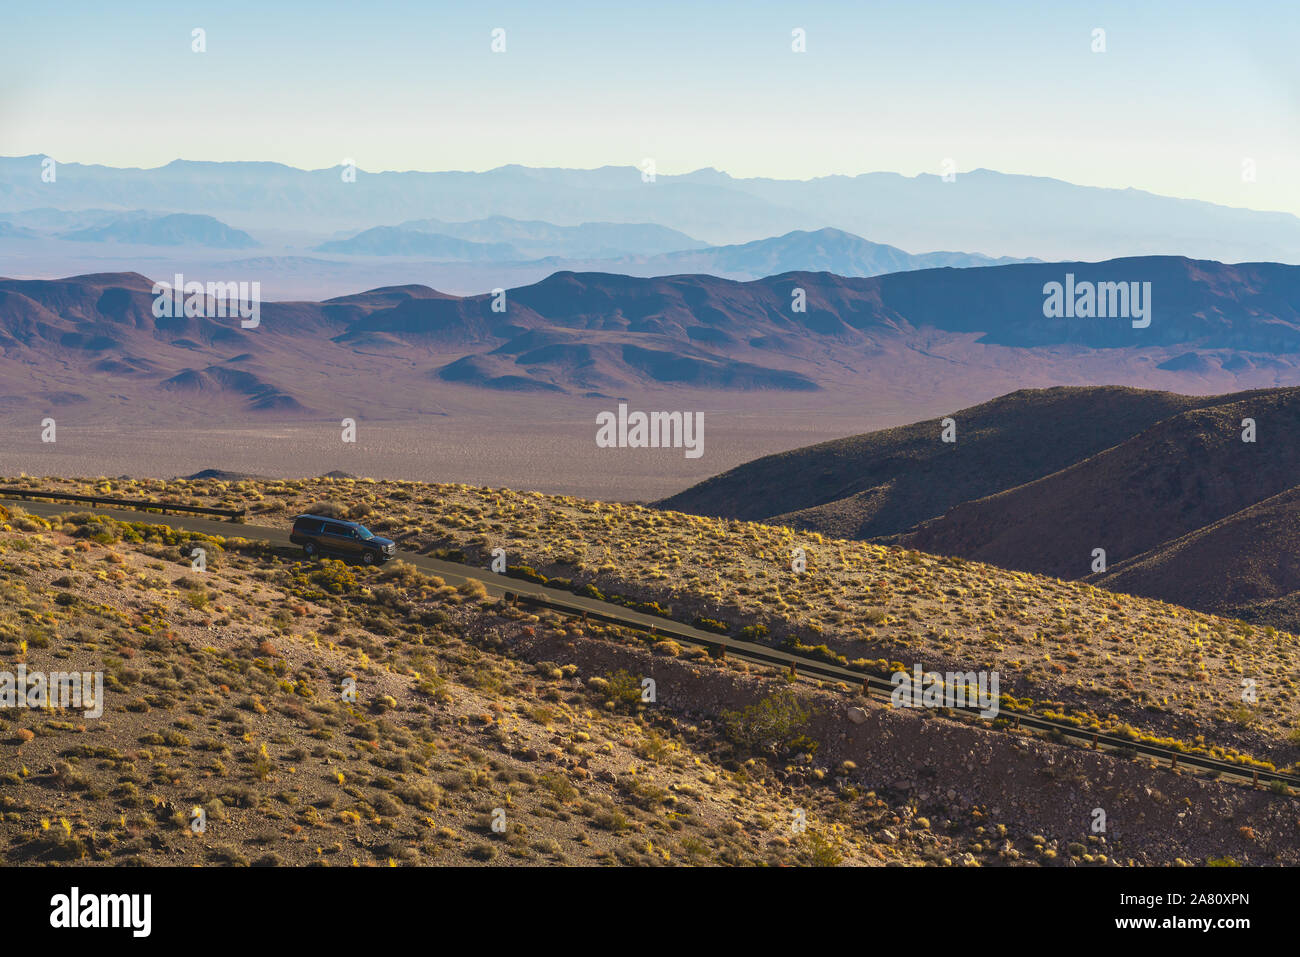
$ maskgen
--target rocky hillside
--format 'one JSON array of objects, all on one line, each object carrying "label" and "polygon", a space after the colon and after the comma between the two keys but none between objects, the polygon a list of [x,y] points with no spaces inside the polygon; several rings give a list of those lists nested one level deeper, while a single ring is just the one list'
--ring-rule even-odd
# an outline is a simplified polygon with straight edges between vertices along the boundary
[{"label": "rocky hillside", "polygon": [[[0,772],[5,784],[0,841],[6,863],[388,866],[432,864],[1082,865],[1201,863],[1295,863],[1292,796],[1187,775],[982,726],[890,709],[855,696],[853,688],[784,681],[768,671],[589,623],[526,613],[487,596],[477,582],[455,588],[399,562],[379,570],[311,562],[235,537],[214,538],[74,514],[53,521],[17,512],[0,514],[0,651],[32,673],[79,670],[104,673],[103,711],[7,709],[0,722]],[[1084,782],[1113,821],[1106,835],[1093,834],[1070,796]],[[453,525],[490,530],[495,521],[480,508],[449,508]],[[661,693],[649,704],[642,699],[642,676],[654,676]],[[195,571],[189,556],[196,546],[207,550],[207,568]],[[409,502],[414,488],[384,489]]]}]

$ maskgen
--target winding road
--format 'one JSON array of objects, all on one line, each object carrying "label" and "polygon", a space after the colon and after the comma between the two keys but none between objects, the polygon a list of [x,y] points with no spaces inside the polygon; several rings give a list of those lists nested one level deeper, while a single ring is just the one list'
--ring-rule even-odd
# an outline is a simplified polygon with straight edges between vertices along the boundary
[{"label": "winding road", "polygon": [[[616,604],[581,596],[566,590],[528,582],[474,567],[399,549],[396,557],[455,586],[470,580],[482,582],[489,595],[571,616],[583,617],[712,649],[752,662],[775,666],[804,677],[842,681],[887,704],[894,688],[889,680],[764,644],[724,636]],[[1258,785],[1278,781],[1300,789],[1300,776],[1261,769],[1257,773],[1238,764],[1083,729],[1068,723],[1010,711],[994,719],[981,717],[976,706],[961,710],[981,721],[1005,720],[1017,729],[1057,733],[1073,743],[1102,751],[1135,751],[1166,766],[1181,766],[1219,772],[1224,777]],[[44,517],[84,511],[125,522],[139,522],[227,538],[243,538],[292,549],[288,527],[264,526],[185,514],[170,514],[126,508],[0,498],[0,505],[19,508]]]}]

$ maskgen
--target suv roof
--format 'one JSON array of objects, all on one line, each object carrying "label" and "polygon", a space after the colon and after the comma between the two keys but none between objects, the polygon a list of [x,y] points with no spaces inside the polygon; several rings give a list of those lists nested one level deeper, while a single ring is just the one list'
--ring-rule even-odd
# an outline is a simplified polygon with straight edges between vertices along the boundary
[{"label": "suv roof", "polygon": [[359,523],[343,519],[335,518],[313,514],[300,514],[294,518],[295,525],[299,521],[306,519],[328,522],[354,527],[361,527]]}]

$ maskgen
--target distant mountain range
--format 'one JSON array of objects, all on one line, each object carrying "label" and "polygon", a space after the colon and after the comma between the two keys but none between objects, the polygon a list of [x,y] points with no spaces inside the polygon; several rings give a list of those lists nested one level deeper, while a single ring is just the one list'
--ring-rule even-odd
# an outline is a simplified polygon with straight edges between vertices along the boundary
[{"label": "distant mountain range", "polygon": [[469,241],[448,235],[400,227],[374,227],[347,239],[327,241],[313,248],[317,252],[351,255],[419,257],[447,261],[512,261],[526,258],[510,243]]},{"label": "distant mountain range", "polygon": [[788,272],[828,272],[847,277],[870,277],[896,272],[943,267],[960,268],[1034,261],[1004,257],[995,259],[981,254],[954,252],[911,254],[892,246],[873,242],[837,229],[825,228],[814,231],[797,230],[781,236],[739,244],[671,252],[635,260],[626,259],[609,263],[611,270],[635,266],[637,275],[705,274],[741,280],[757,279]]},{"label": "distant mountain range", "polygon": [[[23,276],[41,276],[70,264],[98,269],[118,264],[136,267],[141,246],[149,248],[150,267],[164,273],[239,275],[258,282],[279,299],[305,292],[312,298],[419,277],[464,293],[537,282],[557,271],[606,272],[646,277],[698,273],[745,281],[790,271],[824,271],[846,276],[872,276],[896,271],[944,266],[962,267],[1023,261],[957,252],[913,254],[835,229],[803,230],[741,244],[710,247],[678,231],[647,223],[586,223],[571,227],[499,216],[461,223],[417,219],[394,226],[379,226],[309,245],[312,256],[299,255],[282,237],[265,246],[248,234],[207,215],[38,208],[6,214],[0,221],[0,254]],[[265,254],[236,261],[221,254],[260,247]],[[90,244],[124,249],[85,249]]]},{"label": "distant mountain range", "polygon": [[61,209],[45,206],[34,208],[10,211],[0,214],[0,218],[18,225],[35,230],[56,232],[101,225],[125,215],[149,215],[143,209],[128,213],[123,211],[97,208],[75,209]]},{"label": "distant mountain range", "polygon": [[57,234],[59,239],[78,242],[122,243],[161,246],[194,246],[218,249],[248,249],[257,247],[259,243],[243,231],[232,228],[210,216],[178,213],[158,215],[135,213],[115,216],[103,222]]},{"label": "distant mountain range", "polygon": [[704,244],[684,234],[652,224],[586,223],[571,227],[536,221],[521,221],[500,215],[476,221],[457,223],[429,219],[409,221],[392,227],[375,227],[348,238],[329,241],[315,248],[321,252],[384,256],[418,256],[467,260],[520,261],[543,259],[603,259],[634,255],[653,255],[660,252],[701,248]]},{"label": "distant mountain range", "polygon": [[[256,249],[260,244],[248,234],[207,215],[133,210],[129,211],[98,209],[61,210],[45,207],[0,214],[0,239],[51,240],[68,242],[136,245],[224,250]],[[24,245],[14,245],[9,251],[24,249]]]},{"label": "distant mountain range", "polygon": [[[849,279],[827,273],[787,273],[746,283],[695,275],[645,279],[599,273],[562,272],[498,296],[453,297],[419,285],[389,287],[320,302],[263,302],[258,329],[242,329],[237,319],[153,316],[152,281],[136,274],[104,274],[54,281],[0,280],[0,405],[43,404],[49,396],[160,388],[209,403],[222,396],[257,410],[312,409],[331,403],[344,386],[378,404],[450,386],[539,394],[613,396],[646,389],[823,393],[828,403],[845,387],[899,396],[959,378],[963,395],[994,391],[1010,380],[1157,382],[1197,391],[1275,384],[1295,378],[1300,360],[1300,267],[1267,264],[1236,267],[1164,256],[1097,263],[1031,264],[921,270]],[[1045,318],[1043,286],[1069,275],[1082,282],[1151,282],[1151,325],[1137,329],[1129,319]]]},{"label": "distant mountain range", "polygon": [[500,215],[469,222],[446,222],[434,219],[413,220],[391,227],[381,227],[385,232],[377,236],[378,229],[367,230],[350,239],[332,242],[317,248],[322,251],[361,252],[370,255],[411,255],[400,250],[414,238],[429,235],[447,237],[475,244],[499,247],[504,251],[495,258],[516,261],[550,258],[577,260],[613,259],[625,256],[652,256],[660,253],[702,248],[705,244],[683,233],[650,223],[589,222],[573,226],[562,226],[542,221],[523,221]]},{"label": "distant mountain range", "polygon": [[39,235],[29,228],[17,225],[8,221],[0,220],[0,239],[31,239]]},{"label": "distant mountain range", "polygon": [[[580,263],[583,271],[625,272],[641,276],[700,274],[747,280],[793,271],[830,272],[843,276],[860,277],[943,266],[964,267],[1039,260],[996,259],[978,254],[942,252],[915,255],[835,229],[800,231],[742,244],[708,247],[682,234],[651,225],[595,223],[570,228],[544,223],[521,223],[501,216],[477,223],[452,224],[432,221],[369,229],[347,239],[329,241],[314,248],[317,252],[356,255],[422,257],[442,260],[520,262],[533,257],[555,264],[574,265],[573,258],[591,257]],[[670,252],[646,253],[656,246],[670,246]]]},{"label": "distant mountain range", "polygon": [[[957,441],[945,444],[939,419],[785,452],[750,462],[657,503],[666,509],[768,522],[840,537],[861,538],[1068,579],[1083,579],[1107,588],[1296,630],[1300,617],[1300,389],[1274,389],[1201,398],[1116,387],[1023,390],[952,414]],[[1243,442],[1244,420],[1255,422],[1256,442]],[[1105,549],[1106,569],[1094,572],[1095,549]]]},{"label": "distant mountain range", "polygon": [[346,182],[341,168],[307,171],[272,163],[215,163],[178,160],[156,169],[122,169],[73,163],[58,164],[56,185],[41,182],[41,155],[0,158],[0,211],[53,206],[60,208],[156,208],[209,215],[252,229],[281,228],[287,222],[319,231],[358,230],[420,218],[462,223],[502,215],[572,227],[585,222],[656,224],[713,244],[745,243],[760,237],[829,226],[908,250],[961,249],[997,256],[1093,260],[1119,256],[1176,254],[1225,261],[1300,261],[1300,217],[1239,209],[1125,189],[1100,189],[1044,178],[975,170],[945,182],[940,176],[873,173],[798,181],[736,178],[715,170],[646,177],[635,167],[606,167],[590,170],[538,169],[510,165],[483,172],[356,172],[355,182]]}]

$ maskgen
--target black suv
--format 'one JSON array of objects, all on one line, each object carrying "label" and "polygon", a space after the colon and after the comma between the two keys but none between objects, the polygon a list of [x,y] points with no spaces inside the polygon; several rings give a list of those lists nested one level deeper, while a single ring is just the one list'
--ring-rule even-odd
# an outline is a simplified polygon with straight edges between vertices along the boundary
[{"label": "black suv", "polygon": [[381,564],[395,555],[395,544],[392,540],[376,536],[363,526],[357,523],[315,515],[300,515],[295,520],[290,537],[291,542],[302,546],[307,556],[312,557],[326,552],[348,558],[356,558],[368,565]]}]

